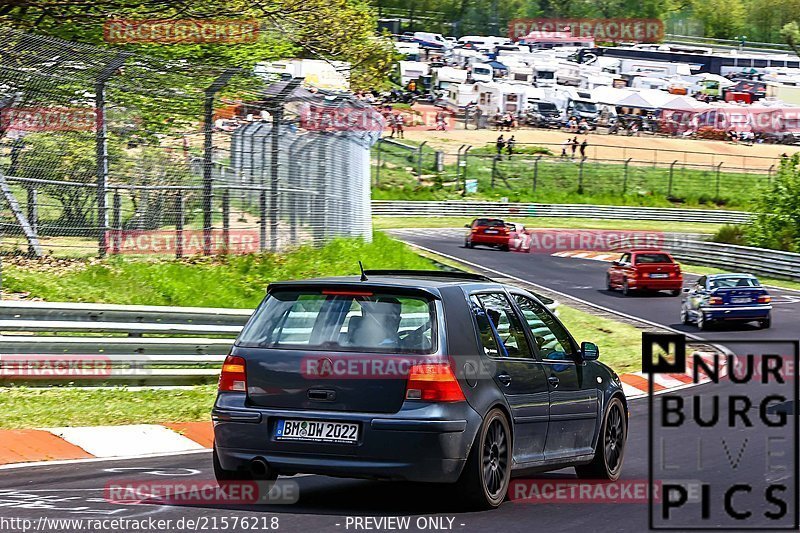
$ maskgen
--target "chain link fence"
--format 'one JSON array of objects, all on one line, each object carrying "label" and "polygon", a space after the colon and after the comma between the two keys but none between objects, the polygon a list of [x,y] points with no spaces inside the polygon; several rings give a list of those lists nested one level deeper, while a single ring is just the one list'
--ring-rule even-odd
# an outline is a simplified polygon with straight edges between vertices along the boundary
[{"label": "chain link fence", "polygon": [[[320,244],[339,235],[371,238],[369,152],[384,124],[381,116],[346,93],[312,92],[300,86],[301,79],[272,80],[248,71],[147,57],[0,28],[0,253],[9,254],[88,256],[114,254],[181,255],[275,251],[306,243]],[[358,117],[354,124],[340,119]]]}]

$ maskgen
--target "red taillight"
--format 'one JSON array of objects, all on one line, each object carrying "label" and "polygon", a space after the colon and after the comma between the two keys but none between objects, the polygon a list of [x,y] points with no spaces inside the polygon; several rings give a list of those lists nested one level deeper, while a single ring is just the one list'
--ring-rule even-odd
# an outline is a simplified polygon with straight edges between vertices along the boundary
[{"label": "red taillight", "polygon": [[722,298],[720,297],[714,296],[709,299],[709,304],[712,305],[722,305],[724,302]]},{"label": "red taillight", "polygon": [[246,378],[245,361],[242,357],[228,355],[223,363],[218,385],[218,391],[239,392],[246,392]]},{"label": "red taillight", "polygon": [[761,295],[757,297],[757,302],[763,304],[770,303],[772,298],[768,295]]},{"label": "red taillight", "polygon": [[406,399],[434,402],[454,402],[465,401],[465,397],[456,378],[448,364],[419,364],[411,366],[407,384]]}]

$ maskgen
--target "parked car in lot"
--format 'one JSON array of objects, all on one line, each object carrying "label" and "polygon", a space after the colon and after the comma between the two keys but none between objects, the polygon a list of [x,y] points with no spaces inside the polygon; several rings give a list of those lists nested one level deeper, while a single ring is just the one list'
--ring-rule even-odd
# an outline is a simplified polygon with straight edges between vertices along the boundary
[{"label": "parked car in lot", "polygon": [[680,266],[669,253],[657,250],[632,250],[622,254],[619,260],[613,262],[606,275],[606,285],[608,290],[620,289],[624,295],[628,296],[631,292],[646,290],[657,291],[668,290],[672,296],[680,296],[683,283],[683,278]]},{"label": "parked car in lot", "polygon": [[695,323],[702,330],[717,322],[757,322],[761,328],[769,328],[771,324],[771,298],[754,275],[747,274],[718,274],[700,277],[693,286],[685,288],[681,311],[681,319],[684,324]]},{"label": "parked car in lot", "polygon": [[505,251],[509,251],[509,241],[510,231],[506,224],[502,219],[492,218],[475,218],[472,223],[464,226],[470,230],[465,237],[465,248],[472,248],[477,245],[489,246]]},{"label": "parked car in lot", "polygon": [[453,484],[472,508],[494,508],[503,502],[512,474],[574,467],[580,477],[615,480],[620,476],[626,443],[628,408],[618,375],[598,361],[599,347],[589,342],[578,344],[555,316],[531,293],[474,274],[418,271],[367,271],[361,276],[274,283],[239,336],[224,363],[212,415],[214,426],[213,466],[220,483],[243,479],[274,479],[279,475],[309,473],[336,476]]}]

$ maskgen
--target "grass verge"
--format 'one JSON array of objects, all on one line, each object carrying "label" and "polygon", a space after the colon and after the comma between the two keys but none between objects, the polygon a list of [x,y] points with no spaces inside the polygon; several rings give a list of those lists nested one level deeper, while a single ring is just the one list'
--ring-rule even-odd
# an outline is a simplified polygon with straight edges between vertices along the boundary
[{"label": "grass verge", "polygon": [[0,428],[6,429],[133,424],[180,422],[210,420],[210,413],[216,393],[216,385],[204,385],[183,389],[149,390],[129,390],[123,387],[102,389],[59,387],[55,388],[40,388],[18,387],[0,389]]}]

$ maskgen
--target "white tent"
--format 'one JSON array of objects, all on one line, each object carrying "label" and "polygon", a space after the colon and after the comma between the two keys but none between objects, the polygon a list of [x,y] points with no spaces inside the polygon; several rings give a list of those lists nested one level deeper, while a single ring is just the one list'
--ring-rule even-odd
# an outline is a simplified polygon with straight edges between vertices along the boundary
[{"label": "white tent", "polygon": [[596,101],[601,104],[617,105],[617,102],[629,96],[635,92],[628,89],[621,89],[608,86],[601,86],[595,88],[592,93]]},{"label": "white tent", "polygon": [[662,90],[648,89],[635,92],[617,102],[615,106],[622,107],[649,109],[658,109],[675,96]]},{"label": "white tent", "polygon": [[729,87],[735,84],[735,83],[728,79],[722,76],[710,73],[699,73],[698,76],[705,80],[709,80],[718,81],[721,88]]},{"label": "white tent", "polygon": [[675,96],[662,105],[663,109],[679,110],[684,111],[701,111],[710,107],[707,105],[693,98],[686,96]]}]

